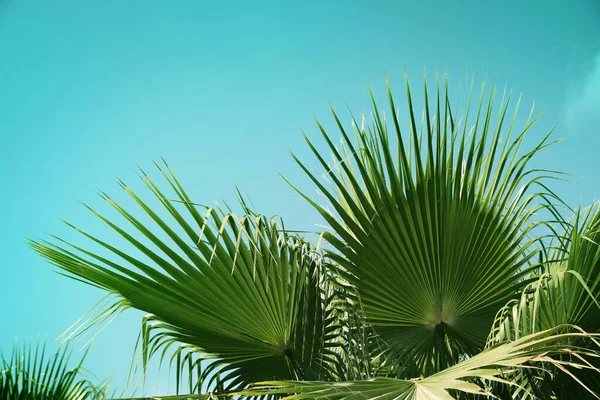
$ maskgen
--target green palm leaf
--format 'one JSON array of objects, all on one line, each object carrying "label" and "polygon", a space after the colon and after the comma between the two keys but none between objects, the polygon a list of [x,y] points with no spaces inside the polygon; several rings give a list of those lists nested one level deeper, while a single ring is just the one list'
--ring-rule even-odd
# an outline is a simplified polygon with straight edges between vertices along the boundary
[{"label": "green palm leaf", "polygon": [[512,300],[499,311],[489,338],[490,344],[516,338],[563,324],[576,324],[591,332],[600,332],[600,322],[598,318],[600,287],[600,202],[583,211],[579,211],[573,216],[572,223],[564,224],[567,228],[563,234],[555,236],[561,241],[552,246],[544,265],[544,272],[526,287],[519,299]]},{"label": "green palm leaf", "polygon": [[330,185],[330,190],[300,161],[295,159],[327,199],[334,212],[303,195],[321,214],[336,232],[323,235],[336,251],[328,255],[341,266],[339,273],[356,287],[370,323],[393,350],[413,360],[423,373],[428,374],[457,363],[462,354],[475,354],[483,347],[497,310],[517,294],[532,268],[530,261],[536,253],[535,240],[528,237],[535,225],[530,218],[541,206],[535,200],[544,193],[527,194],[547,173],[527,167],[530,159],[546,145],[547,136],[529,152],[519,155],[527,132],[535,121],[530,117],[522,131],[513,134],[516,116],[507,117],[511,95],[502,98],[497,118],[493,123],[494,88],[485,97],[483,85],[472,128],[468,128],[470,98],[463,118],[459,121],[451,109],[447,81],[442,97],[438,83],[434,106],[431,110],[426,84],[424,122],[418,129],[413,110],[412,97],[407,81],[409,125],[405,132],[401,130],[395,104],[388,84],[391,133],[373,97],[373,126],[366,128],[353,121],[354,141],[333,111],[342,138],[342,147],[336,147],[329,133],[317,122],[323,136],[333,154],[333,166],[329,164],[308,138],[307,143],[324,168]]},{"label": "green palm leaf", "polygon": [[[584,368],[598,374],[600,370],[590,365],[586,359],[599,356],[598,343],[592,338],[596,336],[572,328],[565,332],[565,326],[560,326],[553,329],[529,335],[484,351],[477,355],[454,366],[422,379],[405,380],[389,378],[375,378],[370,380],[346,382],[262,382],[240,394],[247,395],[261,395],[266,393],[288,395],[285,399],[293,400],[297,399],[380,400],[450,400],[465,394],[494,396],[487,388],[492,384],[515,385],[504,377],[516,370],[535,370],[544,371],[545,365],[552,365],[567,372]],[[570,339],[592,339],[592,345],[584,348],[569,344]],[[575,359],[568,362],[555,359],[556,355],[571,355]]]},{"label": "green palm leaf", "polygon": [[[507,340],[513,340],[529,334],[539,332],[561,324],[577,324],[589,332],[600,333],[600,203],[596,203],[587,209],[577,211],[569,222],[563,223],[566,228],[564,233],[556,236],[558,243],[551,246],[543,273],[526,287],[519,299],[511,301],[499,311],[488,340],[488,347]],[[552,379],[541,379],[534,373],[515,376],[514,380],[519,380],[531,388],[530,393],[536,391],[555,395],[562,392],[564,396],[583,398],[588,395],[557,370]],[[597,374],[583,371],[577,376],[597,392],[600,391],[600,379]],[[600,366],[599,361],[592,361],[593,365]]]},{"label": "green palm leaf", "polygon": [[57,353],[47,356],[45,347],[38,344],[34,347],[26,346],[22,348],[15,346],[9,358],[0,353],[0,399],[7,400],[99,400],[105,397],[106,388],[102,385],[94,386],[83,374],[82,364],[85,356],[73,368],[69,364],[70,353],[66,347],[59,349]]},{"label": "green palm leaf", "polygon": [[[189,366],[190,374],[199,367],[202,360],[210,365],[200,374],[202,379],[212,377],[209,386],[226,384],[226,388],[239,388],[257,380],[274,379],[326,379],[332,352],[325,344],[332,327],[328,326],[324,269],[321,255],[304,240],[287,234],[281,223],[253,213],[242,203],[248,213],[240,217],[219,209],[201,207],[193,203],[172,173],[159,168],[176,200],[170,201],[152,180],[144,174],[143,181],[160,203],[166,216],[160,216],[160,209],[153,209],[122,182],[121,185],[145,213],[148,221],[136,218],[103,192],[102,197],[120,213],[133,229],[129,230],[91,210],[138,251],[131,254],[119,249],[120,244],[111,244],[82,231],[83,235],[108,251],[111,257],[89,251],[69,243],[57,244],[32,241],[31,245],[37,252],[71,276],[99,287],[122,298],[121,306],[135,308],[150,313],[145,319],[142,340],[144,360],[161,351],[161,360],[168,348],[176,348],[173,358],[177,361],[178,383],[182,366]],[[189,381],[190,391],[200,391],[198,382]]]}]

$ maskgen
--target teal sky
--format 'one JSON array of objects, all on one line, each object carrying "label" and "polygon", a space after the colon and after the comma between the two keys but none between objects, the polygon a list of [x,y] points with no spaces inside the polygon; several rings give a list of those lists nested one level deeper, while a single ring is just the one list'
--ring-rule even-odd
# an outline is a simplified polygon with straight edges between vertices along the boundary
[{"label": "teal sky", "polygon": [[[58,275],[24,245],[25,237],[44,237],[45,232],[76,238],[58,219],[62,218],[109,235],[76,200],[82,200],[100,210],[108,210],[95,193],[98,188],[119,195],[114,176],[136,183],[135,164],[153,172],[151,160],[164,156],[198,203],[233,199],[236,184],[246,191],[260,212],[284,216],[288,227],[310,230],[319,218],[277,175],[278,171],[304,188],[311,188],[287,152],[290,148],[303,159],[311,160],[299,130],[316,137],[313,113],[329,125],[328,100],[343,113],[346,102],[357,115],[368,107],[367,84],[371,81],[378,99],[384,100],[384,72],[401,97],[404,66],[418,92],[425,66],[433,79],[436,66],[449,73],[451,86],[459,84],[461,68],[494,81],[501,91],[505,86],[523,94],[522,112],[525,116],[533,102],[546,113],[530,135],[538,140],[557,122],[556,138],[567,138],[535,160],[540,166],[572,173],[579,185],[557,185],[560,194],[573,204],[588,203],[600,195],[598,157],[600,142],[600,9],[599,0],[482,2],[478,0],[426,2],[401,1],[289,2],[122,1],[0,1],[0,177],[4,188],[0,203],[2,261],[0,265],[0,349],[8,350],[15,341],[43,336],[50,342],[102,297],[99,291]],[[127,311],[106,328],[93,343],[86,367],[101,379],[113,375],[113,384],[123,389],[142,313]],[[169,378],[152,370],[147,388],[148,393],[167,393]]]}]

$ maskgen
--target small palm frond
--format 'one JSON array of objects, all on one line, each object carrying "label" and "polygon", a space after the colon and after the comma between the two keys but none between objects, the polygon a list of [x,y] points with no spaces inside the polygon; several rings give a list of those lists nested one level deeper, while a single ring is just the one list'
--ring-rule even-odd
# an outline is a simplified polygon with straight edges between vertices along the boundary
[{"label": "small palm frond", "polygon": [[[575,327],[560,326],[555,328],[523,337],[513,342],[505,343],[484,351],[451,367],[423,379],[404,380],[389,378],[375,378],[370,380],[346,382],[262,382],[240,394],[247,395],[261,395],[267,393],[289,395],[283,399],[321,399],[356,400],[360,399],[395,400],[452,400],[463,394],[494,396],[487,388],[493,384],[510,385],[516,384],[504,378],[517,370],[528,370],[545,371],[545,365],[551,365],[570,374],[571,370],[589,370],[597,374],[600,370],[588,363],[588,359],[600,357],[599,344],[596,340],[597,335],[586,333]],[[587,347],[579,347],[569,343],[580,339],[589,340],[591,344]],[[555,357],[569,355],[574,359],[568,361],[560,361]]]},{"label": "small palm frond", "polygon": [[489,346],[507,340],[517,339],[522,336],[548,329],[561,324],[575,324],[590,332],[600,332],[600,301],[600,203],[597,203],[585,210],[576,212],[561,238],[560,244],[552,247],[548,260],[544,262],[544,272],[527,285],[519,299],[512,300],[499,311],[488,340]]},{"label": "small palm frond", "polygon": [[[103,192],[102,197],[133,227],[133,232],[92,210],[96,215],[136,249],[137,253],[122,251],[118,241],[112,244],[80,231],[86,237],[110,252],[112,259],[68,243],[30,242],[34,250],[71,276],[99,287],[122,298],[121,305],[151,313],[143,322],[142,347],[145,365],[149,356],[160,353],[162,358],[169,348],[173,349],[178,371],[184,366],[196,371],[202,361],[209,365],[201,374],[204,378],[211,376],[210,385],[221,385],[224,389],[241,388],[252,382],[268,379],[326,379],[335,360],[326,342],[330,332],[326,298],[324,266],[321,254],[301,238],[288,235],[281,223],[254,213],[242,202],[247,214],[241,216],[215,208],[201,208],[192,202],[167,165],[167,170],[159,167],[175,199],[171,201],[145,173],[141,178],[162,206],[163,216],[123,183],[122,187],[145,213],[146,220],[138,219]],[[190,382],[190,390],[201,391],[196,382]]]},{"label": "small palm frond", "polygon": [[34,348],[26,345],[22,349],[15,346],[9,358],[0,353],[0,399],[5,400],[100,400],[105,398],[107,388],[103,385],[94,386],[84,375],[82,365],[84,356],[76,366],[69,366],[70,353],[67,348],[60,348],[57,353],[50,356],[46,354],[45,346],[38,343]]},{"label": "small palm frond", "polygon": [[[566,231],[557,237],[561,240],[552,247],[545,265],[545,272],[526,287],[520,298],[511,301],[499,311],[488,339],[488,347],[507,340],[513,340],[563,324],[575,324],[592,333],[600,333],[600,203],[596,203],[585,210],[577,211],[569,223],[565,223]],[[515,380],[523,381],[523,385],[531,388],[530,392],[555,392],[564,390],[573,397],[579,388],[565,382],[566,377],[557,370],[551,379],[542,379],[536,374],[532,372],[515,376]],[[577,376],[588,385],[593,385],[595,390],[600,390],[600,376],[583,371]],[[599,361],[592,361],[593,365],[600,366]]]}]

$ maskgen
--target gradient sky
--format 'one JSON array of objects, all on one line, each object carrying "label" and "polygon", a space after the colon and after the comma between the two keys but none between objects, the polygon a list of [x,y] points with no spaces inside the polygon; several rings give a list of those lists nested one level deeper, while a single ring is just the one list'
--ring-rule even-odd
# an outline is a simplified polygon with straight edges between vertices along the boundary
[{"label": "gradient sky", "polygon": [[[567,137],[535,160],[541,166],[575,174],[578,185],[557,185],[558,192],[574,205],[588,203],[600,195],[598,152],[600,141],[600,0],[558,0],[485,2],[473,0],[451,2],[377,1],[232,2],[123,0],[71,1],[0,0],[0,177],[4,188],[0,203],[2,261],[0,269],[0,349],[9,350],[15,341],[42,336],[51,342],[103,296],[99,291],[61,276],[24,246],[25,237],[41,238],[48,232],[76,238],[58,219],[63,218],[108,234],[76,200],[82,200],[101,210],[108,209],[95,194],[98,187],[112,194],[120,193],[114,176],[136,183],[135,164],[152,171],[151,159],[165,157],[198,203],[234,199],[235,183],[245,190],[261,213],[283,215],[289,228],[309,229],[320,219],[278,176],[278,171],[304,188],[311,188],[287,152],[292,148],[302,159],[310,159],[299,130],[316,137],[313,113],[329,124],[328,101],[343,112],[347,103],[356,114],[369,107],[366,85],[371,82],[378,98],[384,99],[384,72],[401,97],[404,66],[418,89],[424,68],[433,76],[436,66],[449,73],[451,85],[458,82],[462,68],[493,80],[501,90],[506,86],[523,95],[523,115],[536,100],[536,110],[547,110],[530,135],[538,140],[558,121],[555,138]],[[99,379],[111,376],[114,386],[123,388],[140,323],[141,312],[126,311],[94,340],[86,365]],[[152,370],[146,392],[152,394],[169,392],[167,376]]]}]

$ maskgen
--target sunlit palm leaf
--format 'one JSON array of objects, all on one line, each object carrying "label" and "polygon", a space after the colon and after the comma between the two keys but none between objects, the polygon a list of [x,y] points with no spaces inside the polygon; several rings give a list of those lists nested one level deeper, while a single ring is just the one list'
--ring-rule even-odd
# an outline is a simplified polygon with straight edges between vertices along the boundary
[{"label": "sunlit palm leaf", "polygon": [[95,386],[83,375],[82,370],[83,357],[76,366],[70,366],[69,358],[70,354],[66,348],[59,349],[57,353],[47,356],[44,346],[37,345],[33,348],[25,345],[22,349],[15,346],[9,358],[0,353],[0,399],[5,400],[99,400],[104,398],[106,390],[103,385]]},{"label": "sunlit palm leaf", "polygon": [[[544,272],[533,282],[528,285],[519,299],[511,301],[499,311],[487,344],[492,346],[505,340],[512,340],[533,333],[545,330],[561,324],[577,324],[587,331],[596,333],[600,331],[600,202],[587,209],[576,213],[570,223],[565,223],[566,231],[557,237],[558,241],[549,253]],[[583,399],[586,394],[578,392],[578,388],[570,382],[564,383],[569,379],[559,372],[551,379],[540,379],[534,374],[516,376],[515,379],[529,381],[523,384],[530,387],[537,386],[536,390],[546,392],[561,392],[567,395]],[[600,376],[584,372],[578,377],[600,393]],[[593,365],[600,365],[596,360]]]},{"label": "sunlit palm leaf", "polygon": [[515,338],[563,324],[576,324],[591,332],[600,332],[599,307],[598,298],[600,294],[600,205],[599,202],[583,212],[577,212],[573,219],[573,223],[566,225],[568,230],[559,236],[560,242],[554,244],[548,254],[548,259],[544,264],[544,272],[526,287],[519,299],[512,300],[504,307],[499,312],[489,339],[491,344]]},{"label": "sunlit palm leaf", "polygon": [[[503,378],[513,370],[540,369],[549,364],[566,371],[586,369],[599,373],[597,369],[587,364],[586,359],[600,356],[598,345],[592,335],[576,330],[564,333],[565,326],[555,328],[523,337],[513,342],[507,343],[485,351],[454,366],[423,379],[404,380],[389,378],[376,378],[372,380],[334,383],[324,382],[263,382],[244,392],[244,395],[270,393],[287,394],[289,400],[297,399],[394,400],[450,400],[461,394],[493,395],[479,382],[509,385],[515,384]],[[588,338],[593,342],[587,349],[568,344],[569,340]],[[568,362],[557,361],[553,356],[557,355],[573,355],[575,360]]]},{"label": "sunlit palm leaf", "polygon": [[519,155],[526,133],[534,122],[531,118],[517,135],[512,134],[517,115],[507,119],[510,97],[503,98],[495,124],[492,120],[495,89],[491,89],[486,101],[483,88],[472,129],[468,129],[470,100],[463,118],[458,123],[450,105],[447,82],[442,97],[438,83],[434,107],[431,111],[426,87],[424,122],[421,128],[417,127],[407,80],[409,127],[402,132],[389,86],[388,91],[392,129],[392,137],[373,97],[373,126],[364,130],[355,120],[353,125],[356,142],[352,140],[335,113],[334,117],[342,136],[342,147],[338,149],[319,123],[319,127],[334,156],[334,165],[328,165],[320,151],[307,139],[308,145],[326,170],[331,189],[326,188],[297,158],[299,164],[314,182],[333,208],[333,212],[304,195],[334,229],[335,234],[326,233],[325,237],[338,252],[329,256],[342,266],[340,273],[357,288],[367,316],[382,338],[395,350],[412,359],[426,375],[457,363],[461,354],[473,354],[482,348],[497,310],[517,293],[531,267],[529,261],[535,254],[535,240],[528,237],[534,226],[530,217],[539,207],[535,200],[540,194],[528,194],[528,189],[541,179],[545,173],[528,167],[529,160],[546,145],[547,135],[532,151]]},{"label": "sunlit palm leaf", "polygon": [[[195,369],[199,360],[189,355],[208,354],[210,363],[207,374],[231,388],[243,387],[248,383],[266,379],[323,379],[327,377],[331,351],[324,345],[327,336],[324,284],[322,258],[308,243],[286,234],[281,224],[250,212],[242,217],[210,207],[200,212],[198,206],[192,202],[173,174],[161,170],[176,199],[172,201],[144,174],[143,180],[162,205],[169,221],[122,183],[124,188],[154,224],[136,218],[104,193],[105,200],[121,214],[139,234],[129,233],[121,226],[93,211],[99,217],[137,249],[137,254],[119,250],[119,245],[106,242],[82,231],[85,236],[117,257],[117,261],[70,244],[60,245],[43,242],[31,242],[31,246],[44,257],[70,275],[100,287],[125,299],[125,305],[151,313],[144,322],[143,349],[146,357],[170,347],[176,348],[175,357],[179,359],[178,368],[188,364]],[[194,382],[190,382],[190,389],[200,390]]]}]

